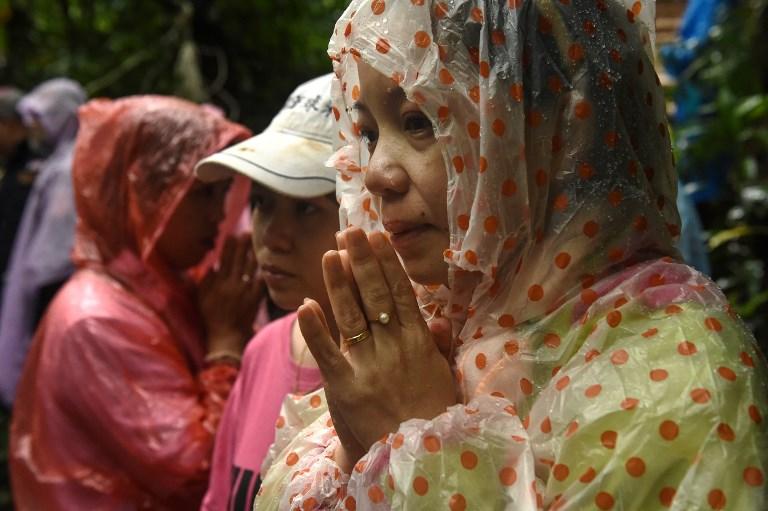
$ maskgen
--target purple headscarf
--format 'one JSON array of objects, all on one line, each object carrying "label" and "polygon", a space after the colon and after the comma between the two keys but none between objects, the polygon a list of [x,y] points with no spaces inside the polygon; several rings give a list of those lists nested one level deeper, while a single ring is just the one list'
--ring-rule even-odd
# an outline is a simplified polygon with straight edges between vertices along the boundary
[{"label": "purple headscarf", "polygon": [[70,256],[73,243],[75,214],[71,175],[73,148],[78,126],[77,110],[87,97],[80,85],[70,79],[58,78],[43,83],[21,99],[17,110],[27,126],[37,122],[43,131],[43,143],[53,151],[42,163],[25,208],[8,267],[0,314],[0,398],[7,405],[12,404],[14,393],[34,331],[41,288],[64,280],[74,271]]},{"label": "purple headscarf", "polygon": [[61,142],[74,140],[78,129],[77,110],[86,100],[86,93],[77,82],[64,78],[57,78],[42,83],[32,91],[21,99],[18,105],[17,110],[25,125],[30,126],[36,121],[41,124],[45,132],[47,143],[55,145]]}]

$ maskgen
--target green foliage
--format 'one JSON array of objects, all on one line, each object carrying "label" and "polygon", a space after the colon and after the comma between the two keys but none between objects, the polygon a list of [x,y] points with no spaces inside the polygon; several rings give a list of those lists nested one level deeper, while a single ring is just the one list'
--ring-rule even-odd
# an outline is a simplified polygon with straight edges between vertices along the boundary
[{"label": "green foliage", "polygon": [[768,0],[750,0],[733,7],[720,24],[712,30],[711,39],[683,76],[680,85],[694,84],[702,89],[708,99],[689,123],[677,127],[677,140],[690,140],[690,144],[678,145],[678,153],[685,164],[681,171],[686,178],[709,179],[699,174],[713,161],[722,162],[726,186],[716,202],[703,205],[703,223],[711,231],[710,248],[714,276],[723,288],[736,309],[753,329],[764,350],[768,352],[768,252],[764,248],[768,242],[768,60],[765,56],[768,52]]},{"label": "green foliage", "polygon": [[[115,97],[143,93],[174,94],[194,100],[211,102],[223,108],[229,116],[257,129],[263,129],[297,83],[331,70],[326,50],[333,24],[346,4],[346,0],[301,1],[297,0],[0,0],[0,40],[6,41],[5,67],[0,57],[0,83],[5,82],[28,88],[44,79],[62,74],[82,82],[91,96]],[[7,5],[5,18],[2,5]]]}]

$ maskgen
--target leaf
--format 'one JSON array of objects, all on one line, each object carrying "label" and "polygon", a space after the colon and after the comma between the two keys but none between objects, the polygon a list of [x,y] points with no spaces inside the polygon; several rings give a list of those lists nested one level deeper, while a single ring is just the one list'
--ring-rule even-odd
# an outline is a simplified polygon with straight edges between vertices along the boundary
[{"label": "leaf", "polygon": [[768,114],[768,95],[753,95],[739,101],[734,110],[735,117],[745,117],[751,120],[759,118]]},{"label": "leaf", "polygon": [[756,313],[761,306],[768,304],[768,291],[764,291],[762,292],[750,297],[745,303],[738,303],[734,305],[734,307],[739,315],[746,317],[751,317]]},{"label": "leaf", "polygon": [[714,250],[725,243],[748,236],[757,235],[761,235],[768,236],[768,226],[757,226],[741,225],[733,228],[720,231],[711,236],[708,243],[710,250]]}]

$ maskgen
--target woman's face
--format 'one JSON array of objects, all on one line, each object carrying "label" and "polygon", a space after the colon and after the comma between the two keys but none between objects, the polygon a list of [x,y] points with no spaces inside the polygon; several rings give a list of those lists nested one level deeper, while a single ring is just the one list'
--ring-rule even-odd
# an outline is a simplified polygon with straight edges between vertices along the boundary
[{"label": "woman's face", "polygon": [[27,137],[28,133],[21,121],[14,119],[8,119],[6,120],[0,119],[0,159],[4,160],[11,156],[23,140]]},{"label": "woman's face", "polygon": [[443,257],[443,251],[449,247],[449,233],[447,217],[447,176],[440,147],[435,137],[431,123],[415,103],[408,101],[403,91],[388,78],[362,62],[359,67],[360,96],[354,107],[358,113],[358,122],[363,140],[368,145],[371,156],[364,182],[368,190],[381,198],[383,227],[390,233],[392,245],[399,254],[411,279],[423,285],[448,284],[448,266]]},{"label": "woman's face", "polygon": [[28,120],[27,133],[28,141],[30,146],[35,152],[41,156],[47,155],[51,151],[51,147],[50,137],[40,119],[33,113],[31,119]]},{"label": "woman's face", "polygon": [[281,309],[296,310],[307,296],[323,304],[328,303],[321,264],[323,253],[336,248],[335,235],[339,227],[338,216],[338,206],[334,197],[330,195],[304,199],[290,198],[253,182],[251,202],[253,208],[252,227],[252,241],[258,264],[260,277],[264,280],[271,298]]},{"label": "woman's face", "polygon": [[161,258],[174,269],[185,270],[198,264],[215,245],[218,237],[219,224],[224,216],[224,203],[231,180],[220,181],[212,183],[205,183],[195,180],[187,193],[175,209],[156,245],[156,249]]}]

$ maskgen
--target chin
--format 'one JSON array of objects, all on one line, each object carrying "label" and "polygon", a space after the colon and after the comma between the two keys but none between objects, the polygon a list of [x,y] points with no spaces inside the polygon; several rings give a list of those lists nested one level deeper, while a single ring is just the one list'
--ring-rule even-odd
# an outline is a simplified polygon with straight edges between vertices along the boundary
[{"label": "chin", "polygon": [[296,292],[288,290],[282,290],[266,287],[271,300],[278,308],[288,311],[296,311],[300,305],[302,305],[305,296],[298,296]]},{"label": "chin", "polygon": [[441,260],[439,263],[431,263],[424,261],[405,261],[405,269],[410,279],[417,283],[425,286],[444,285],[448,285],[448,264]]}]

